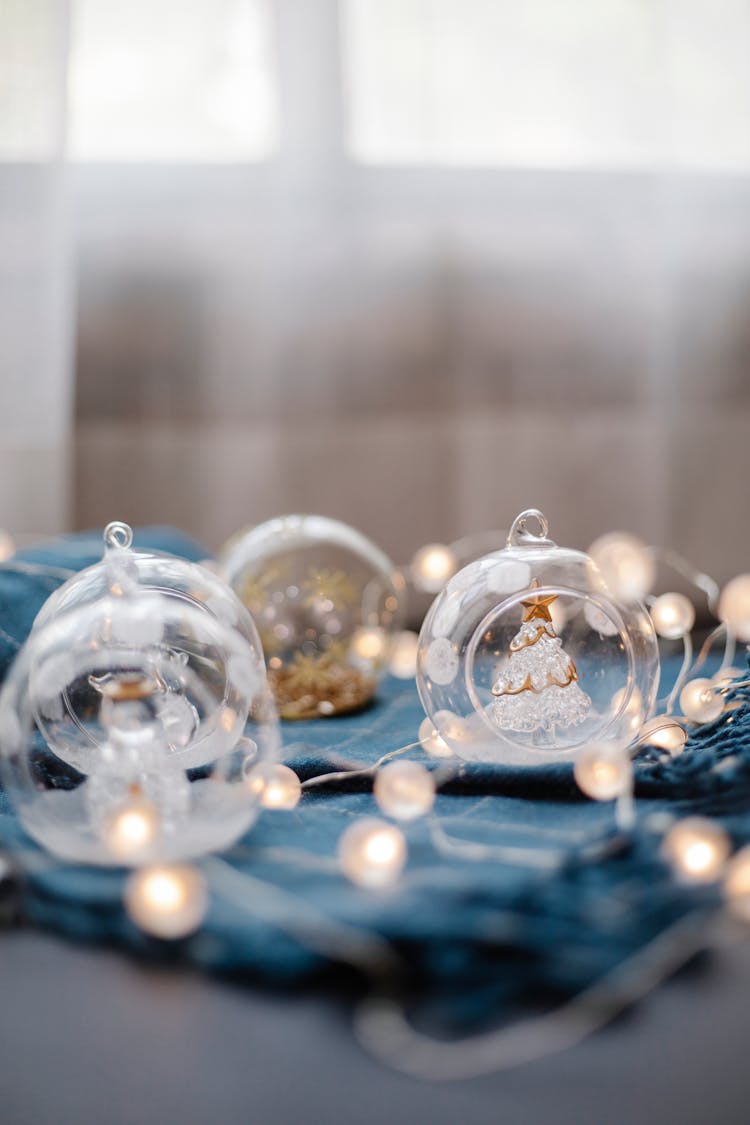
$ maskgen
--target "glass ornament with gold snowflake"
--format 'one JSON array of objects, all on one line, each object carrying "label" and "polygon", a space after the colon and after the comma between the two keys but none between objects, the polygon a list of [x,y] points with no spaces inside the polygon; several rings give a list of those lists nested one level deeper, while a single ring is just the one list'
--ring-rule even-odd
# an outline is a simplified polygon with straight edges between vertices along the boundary
[{"label": "glass ornament with gold snowflake", "polygon": [[340,714],[363,707],[371,700],[388,659],[391,635],[399,626],[402,614],[403,580],[386,556],[359,532],[337,521],[315,516],[288,516],[272,520],[229,542],[222,559],[223,573],[252,614],[258,628],[281,718],[304,719]]}]

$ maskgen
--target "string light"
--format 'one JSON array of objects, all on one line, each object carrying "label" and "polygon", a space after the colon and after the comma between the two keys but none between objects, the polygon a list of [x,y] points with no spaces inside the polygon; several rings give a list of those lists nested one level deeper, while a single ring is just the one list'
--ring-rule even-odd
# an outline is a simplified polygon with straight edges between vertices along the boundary
[{"label": "string light", "polygon": [[374,793],[375,799],[382,812],[396,820],[410,821],[428,813],[434,804],[435,796],[435,788],[432,776],[428,770],[417,762],[407,761],[394,761],[386,765],[378,771],[374,784]]},{"label": "string light", "polygon": [[357,660],[367,664],[378,664],[384,659],[387,648],[386,636],[384,630],[376,627],[363,627],[356,630],[351,640],[351,653]]},{"label": "string light", "polygon": [[266,809],[290,811],[296,807],[301,797],[301,783],[296,773],[290,768],[282,764],[257,765],[247,770],[245,775],[247,787],[252,794],[260,798],[261,805]]},{"label": "string light", "polygon": [[120,807],[105,822],[103,836],[106,848],[113,857],[126,861],[133,860],[142,855],[156,839],[159,831],[159,816],[156,808],[151,802],[141,800],[131,802]]},{"label": "string light", "polygon": [[750,922],[750,845],[744,847],[733,856],[728,865],[724,885],[724,894],[732,913],[746,922]]},{"label": "string light", "polygon": [[612,532],[598,538],[591,546],[588,553],[598,569],[605,584],[614,596],[625,601],[643,600],[651,590],[656,574],[654,561],[647,545],[636,536],[621,532]]},{"label": "string light", "polygon": [[639,737],[639,742],[644,745],[653,746],[667,751],[674,757],[683,750],[687,740],[687,734],[684,727],[676,720],[663,716],[656,716],[645,723],[641,729]]},{"label": "string light", "polygon": [[359,820],[346,829],[339,840],[338,853],[343,873],[354,883],[365,888],[373,889],[387,887],[397,880],[405,864],[407,853],[406,843],[403,834],[398,828],[376,818],[365,817]]},{"label": "string light", "polygon": [[581,791],[592,799],[600,801],[610,801],[622,796],[630,790],[632,783],[632,768],[629,756],[624,749],[613,744],[603,743],[588,745],[579,752],[574,763],[574,777]]},{"label": "string light", "polygon": [[459,562],[450,547],[439,544],[428,544],[422,548],[414,555],[411,565],[411,571],[414,582],[423,591],[429,593],[438,593],[455,572]]},{"label": "string light", "polygon": [[705,883],[712,882],[719,878],[726,864],[730,849],[729,839],[723,829],[712,821],[701,817],[691,817],[677,822],[666,834],[663,844],[663,855],[670,863],[678,878],[684,882]]},{"label": "string light", "polygon": [[205,881],[199,870],[187,865],[167,865],[143,868],[133,873],[127,881],[124,894],[125,905],[130,918],[145,932],[164,939],[177,939],[192,933],[201,923],[206,913],[208,898]]},{"label": "string light", "polygon": [[651,615],[654,627],[658,635],[666,639],[679,639],[691,631],[695,621],[695,612],[692,602],[682,594],[676,593],[666,593],[656,598],[651,608]]},{"label": "string light", "polygon": [[718,718],[722,713],[724,708],[724,701],[716,686],[710,679],[702,678],[696,678],[685,685],[680,694],[680,706],[685,717],[691,721],[703,724],[711,722]]},{"label": "string light", "polygon": [[412,679],[416,676],[418,644],[419,638],[417,633],[410,631],[403,631],[397,634],[391,646],[388,669],[391,674],[400,679]]},{"label": "string light", "polygon": [[419,739],[425,752],[433,757],[442,758],[454,757],[454,751],[430,719],[426,717],[419,726]]},{"label": "string light", "polygon": [[718,607],[718,615],[736,637],[743,643],[750,643],[750,574],[742,574],[731,580],[721,591]]}]

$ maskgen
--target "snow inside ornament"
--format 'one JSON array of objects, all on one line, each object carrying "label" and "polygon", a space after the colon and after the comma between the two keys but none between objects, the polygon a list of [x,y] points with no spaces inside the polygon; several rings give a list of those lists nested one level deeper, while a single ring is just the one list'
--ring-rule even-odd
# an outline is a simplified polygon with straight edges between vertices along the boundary
[{"label": "snow inside ornament", "polygon": [[[417,683],[423,706],[435,730],[456,755],[463,759],[524,765],[554,758],[572,758],[579,747],[594,740],[625,745],[649,715],[655,701],[659,675],[658,645],[651,618],[641,602],[619,603],[607,589],[597,567],[585,553],[559,547],[548,538],[547,518],[534,509],[519,514],[509,533],[506,548],[471,563],[452,578],[431,607],[420,633]],[[530,530],[535,521],[539,533]]]},{"label": "snow inside ornament", "polygon": [[393,636],[401,622],[405,581],[382,551],[355,529],[327,517],[291,515],[271,520],[228,542],[221,560],[222,573],[253,616],[261,636],[271,683],[282,719],[310,719],[354,711],[370,701],[389,660]]},{"label": "snow inside ornament", "polygon": [[135,586],[51,616],[35,628],[19,653],[0,694],[0,766],[4,787],[26,832],[47,849],[72,862],[136,865],[182,859],[227,847],[253,824],[261,799],[245,779],[252,765],[274,760],[278,752],[278,721],[265,677],[259,642],[252,644],[237,630],[188,600]]}]

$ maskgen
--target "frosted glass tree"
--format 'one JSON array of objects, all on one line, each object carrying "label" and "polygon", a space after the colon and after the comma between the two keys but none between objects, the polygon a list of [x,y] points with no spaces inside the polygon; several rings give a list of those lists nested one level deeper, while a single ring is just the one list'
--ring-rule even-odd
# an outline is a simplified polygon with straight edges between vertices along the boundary
[{"label": "frosted glass tree", "polygon": [[[521,732],[532,732],[539,729],[552,730],[556,725],[569,727],[584,721],[591,707],[591,699],[578,685],[578,673],[574,662],[562,647],[562,642],[555,632],[549,607],[557,595],[533,596],[521,602],[524,612],[521,628],[511,641],[509,654],[492,688],[493,701],[488,708],[492,718],[500,729]],[[539,588],[536,580],[532,589]]]}]

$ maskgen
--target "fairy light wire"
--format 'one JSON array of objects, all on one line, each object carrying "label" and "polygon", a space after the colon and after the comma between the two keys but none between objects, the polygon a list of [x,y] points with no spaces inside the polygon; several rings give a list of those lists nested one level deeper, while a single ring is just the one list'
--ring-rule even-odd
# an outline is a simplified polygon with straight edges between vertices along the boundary
[{"label": "fairy light wire", "polygon": [[306,791],[328,783],[346,781],[357,778],[372,777],[383,764],[413,749],[421,747],[430,738],[424,738],[412,742],[406,745],[390,751],[383,755],[374,763],[366,767],[323,773],[307,779],[302,784],[302,790]]},{"label": "fairy light wire", "polygon": [[597,982],[551,1012],[521,1020],[495,1031],[451,1042],[436,1039],[415,1030],[409,1022],[403,1007],[390,996],[373,995],[359,1005],[354,1014],[354,1032],[362,1047],[381,1062],[410,1077],[432,1082],[444,1082],[469,1079],[522,1066],[574,1047],[608,1024],[619,1014],[647,995],[699,952],[718,942],[703,912],[693,912],[672,926]]},{"label": "fairy light wire", "polygon": [[680,669],[676,678],[674,684],[666,702],[665,715],[670,717],[679,698],[680,694],[690,674],[693,657],[693,646],[691,637],[689,633],[685,633],[682,637],[683,647],[683,657]]}]

